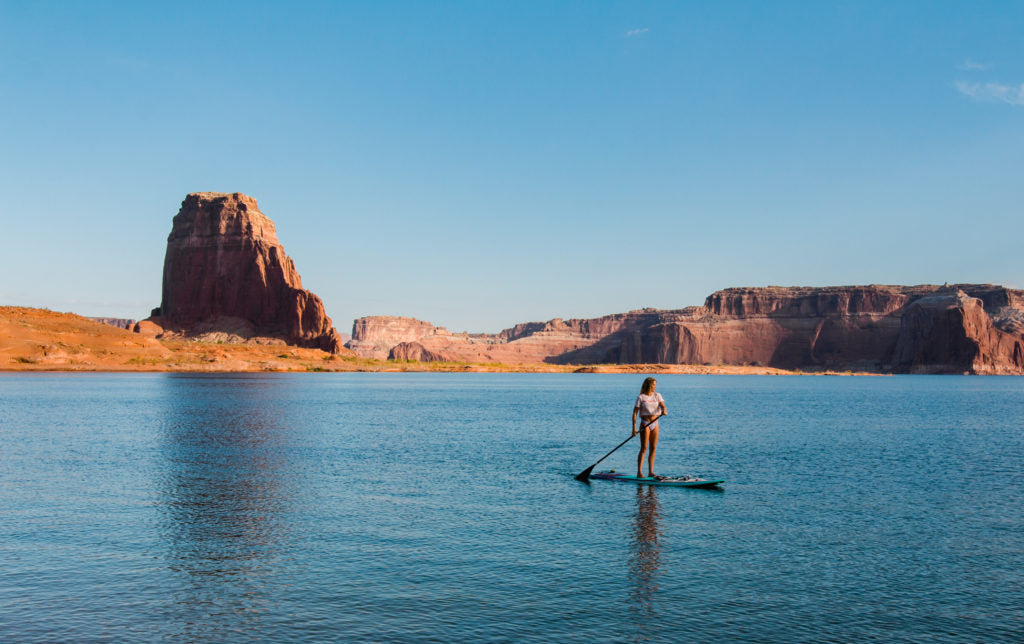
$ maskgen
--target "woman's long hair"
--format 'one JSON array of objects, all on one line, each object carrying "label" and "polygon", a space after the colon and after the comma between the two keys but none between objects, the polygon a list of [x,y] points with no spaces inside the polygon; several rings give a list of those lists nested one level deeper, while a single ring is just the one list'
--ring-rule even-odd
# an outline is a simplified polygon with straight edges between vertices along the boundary
[{"label": "woman's long hair", "polygon": [[641,390],[641,394],[647,395],[651,394],[653,387],[656,382],[656,379],[652,377],[647,377],[643,382]]}]

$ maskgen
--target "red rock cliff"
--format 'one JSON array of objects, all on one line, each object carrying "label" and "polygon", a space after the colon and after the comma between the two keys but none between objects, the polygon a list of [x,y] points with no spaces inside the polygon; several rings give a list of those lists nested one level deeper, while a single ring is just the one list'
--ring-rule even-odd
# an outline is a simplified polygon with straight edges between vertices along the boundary
[{"label": "red rock cliff", "polygon": [[731,288],[709,295],[704,306],[668,311],[649,309],[591,319],[523,323],[493,335],[454,334],[413,318],[363,318],[355,323],[351,347],[365,355],[415,360],[519,362],[542,361],[561,364],[642,363],[756,365],[796,369],[824,369],[906,373],[993,373],[1024,374],[1024,292],[991,285],[919,286],[872,286]]},{"label": "red rock cliff", "polygon": [[188,194],[174,218],[165,256],[162,301],[151,320],[165,329],[186,334],[217,332],[223,330],[233,335],[278,338],[292,344],[335,352],[342,350],[341,341],[318,296],[302,288],[301,278],[277,238],[273,222],[259,210],[255,199],[242,194],[203,192]]},{"label": "red rock cliff", "polygon": [[826,369],[908,373],[1024,373],[1024,360],[1020,359],[1024,342],[1024,299],[1021,292],[994,285],[914,286],[870,286],[813,288],[796,287],[733,288],[711,294],[699,314],[661,322],[624,341],[618,357],[625,362],[752,364],[795,369]]},{"label": "red rock cliff", "polygon": [[621,335],[626,332],[634,332],[677,312],[644,310],[589,319],[553,319],[546,322],[523,323],[495,334],[454,333],[413,318],[390,316],[373,316],[357,319],[353,326],[352,339],[346,346],[364,357],[409,360],[520,363],[545,362],[566,364],[610,362],[609,350],[619,345]]},{"label": "red rock cliff", "polygon": [[387,359],[393,347],[403,343],[415,342],[423,338],[438,335],[449,335],[446,329],[411,317],[389,316],[370,316],[356,319],[353,324],[352,338],[346,345],[362,357],[381,359]]}]

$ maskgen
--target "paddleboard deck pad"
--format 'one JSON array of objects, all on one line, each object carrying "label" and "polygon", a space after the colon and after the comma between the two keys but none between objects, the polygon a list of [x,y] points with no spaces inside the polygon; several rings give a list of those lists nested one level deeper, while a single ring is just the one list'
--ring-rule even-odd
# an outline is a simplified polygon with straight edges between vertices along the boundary
[{"label": "paddleboard deck pad", "polygon": [[726,481],[720,479],[706,479],[692,476],[670,477],[659,476],[655,477],[637,477],[611,471],[592,473],[590,479],[600,479],[629,482],[646,485],[703,488],[715,487]]}]

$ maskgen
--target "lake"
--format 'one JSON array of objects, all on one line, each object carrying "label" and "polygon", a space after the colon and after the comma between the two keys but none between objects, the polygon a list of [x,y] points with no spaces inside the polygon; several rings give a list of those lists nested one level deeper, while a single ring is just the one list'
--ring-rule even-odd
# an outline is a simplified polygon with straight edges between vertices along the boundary
[{"label": "lake", "polygon": [[[659,474],[690,474],[726,478],[721,490],[641,487],[613,481],[576,482],[573,477],[629,435],[631,407],[644,376],[591,374],[0,374],[0,641],[293,641],[656,642],[855,641],[1022,641],[1024,627],[1024,377],[903,377],[657,376],[671,415],[662,421],[657,463]],[[597,468],[632,471],[638,446],[635,438]]]}]

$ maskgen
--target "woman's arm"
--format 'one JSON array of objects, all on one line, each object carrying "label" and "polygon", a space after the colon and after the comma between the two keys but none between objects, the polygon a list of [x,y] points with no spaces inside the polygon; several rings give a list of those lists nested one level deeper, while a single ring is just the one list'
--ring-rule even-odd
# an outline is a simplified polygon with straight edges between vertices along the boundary
[{"label": "woman's arm", "polygon": [[635,436],[637,434],[636,423],[639,410],[639,407],[635,407],[633,411],[632,418],[632,436]]}]

